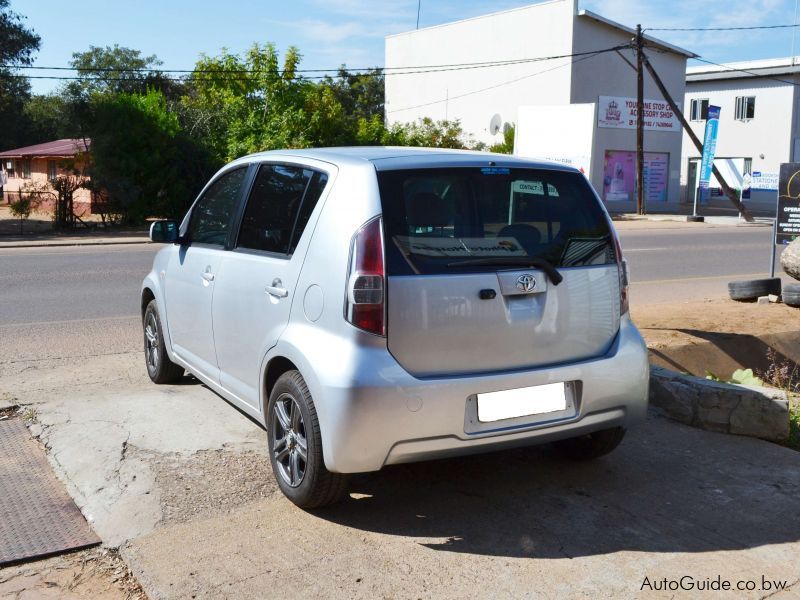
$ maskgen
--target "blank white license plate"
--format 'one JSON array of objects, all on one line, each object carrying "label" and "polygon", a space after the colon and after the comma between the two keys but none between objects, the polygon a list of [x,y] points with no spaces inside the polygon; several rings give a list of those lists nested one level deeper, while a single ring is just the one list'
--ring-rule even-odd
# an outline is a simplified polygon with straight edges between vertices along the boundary
[{"label": "blank white license plate", "polygon": [[557,383],[479,394],[477,396],[478,418],[480,422],[489,422],[525,416],[542,414],[566,410],[567,406],[565,384],[561,382]]}]

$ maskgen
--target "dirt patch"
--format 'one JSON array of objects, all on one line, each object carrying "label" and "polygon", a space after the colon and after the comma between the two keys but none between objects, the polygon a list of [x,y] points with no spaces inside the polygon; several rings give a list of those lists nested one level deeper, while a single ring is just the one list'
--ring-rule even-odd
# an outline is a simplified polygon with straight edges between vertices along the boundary
[{"label": "dirt patch", "polygon": [[96,548],[90,550],[66,554],[48,559],[5,568],[0,571],[0,597],[7,598],[75,599],[82,598],[92,598],[98,600],[146,600],[146,595],[129,569],[114,549]]},{"label": "dirt patch", "polygon": [[[224,450],[206,450],[187,456],[173,454],[152,456],[148,461],[155,474],[157,487],[160,493],[162,516],[161,525],[188,521],[197,517],[230,512],[239,506],[271,496],[278,490],[268,458],[264,454],[251,452],[241,453]],[[135,448],[133,452],[145,453]]]},{"label": "dirt patch", "polygon": [[707,371],[726,379],[738,368],[751,368],[759,374],[766,373],[777,361],[795,367],[800,361],[800,310],[781,304],[761,305],[735,302],[726,298],[682,303],[636,306],[632,308],[632,317],[647,342],[653,364],[699,376],[705,376]]}]

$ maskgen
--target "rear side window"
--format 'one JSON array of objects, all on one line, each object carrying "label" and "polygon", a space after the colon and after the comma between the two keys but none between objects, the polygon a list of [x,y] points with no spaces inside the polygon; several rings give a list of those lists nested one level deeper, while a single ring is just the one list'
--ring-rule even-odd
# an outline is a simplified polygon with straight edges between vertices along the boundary
[{"label": "rear side window", "polygon": [[504,268],[503,260],[512,257],[506,266],[511,267],[521,257],[534,257],[546,260],[557,267],[565,267],[612,263],[616,260],[610,231],[606,216],[585,179],[577,173],[535,169],[469,168],[390,171],[378,173],[383,213],[388,274],[443,273],[489,270]]},{"label": "rear side window", "polygon": [[241,224],[237,247],[283,254],[291,254],[294,250],[327,179],[327,175],[305,168],[294,166],[265,164],[260,167],[247,203]]},{"label": "rear side window", "polygon": [[224,174],[212,184],[195,205],[190,218],[189,237],[191,243],[205,244],[219,246],[225,246],[230,228],[232,216],[240,197],[247,168],[243,167]]}]

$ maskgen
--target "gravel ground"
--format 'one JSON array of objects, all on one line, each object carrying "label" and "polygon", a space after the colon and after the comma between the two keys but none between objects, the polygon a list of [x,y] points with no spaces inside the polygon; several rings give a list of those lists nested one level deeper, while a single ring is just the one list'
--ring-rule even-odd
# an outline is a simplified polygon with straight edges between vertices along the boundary
[{"label": "gravel ground", "polygon": [[250,452],[238,453],[222,449],[201,451],[189,456],[174,454],[155,455],[133,448],[129,448],[132,457],[136,457],[138,453],[147,459],[155,474],[155,482],[160,491],[162,518],[158,526],[189,521],[196,518],[228,513],[245,504],[272,496],[278,489],[274,479],[268,459],[265,454]]},{"label": "gravel ground", "polygon": [[129,569],[115,550],[104,548],[95,548],[89,550],[67,554],[43,560],[0,569],[0,597],[17,600],[30,599],[59,599],[70,600],[82,598],[90,598],[98,600],[146,600],[146,595]]}]

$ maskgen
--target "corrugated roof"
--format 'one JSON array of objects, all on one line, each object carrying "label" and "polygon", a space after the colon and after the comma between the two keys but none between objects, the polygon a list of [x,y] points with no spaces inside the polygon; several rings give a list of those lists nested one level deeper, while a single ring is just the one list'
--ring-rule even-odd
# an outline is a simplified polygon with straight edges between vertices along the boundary
[{"label": "corrugated roof", "polygon": [[758,77],[765,77],[770,78],[781,75],[795,75],[800,73],[800,59],[796,57],[781,57],[783,58],[764,59],[726,63],[715,65],[696,65],[687,68],[687,82],[703,81],[708,80],[739,79]]},{"label": "corrugated roof", "polygon": [[49,156],[60,157],[64,157],[73,156],[78,153],[87,151],[90,144],[90,140],[81,138],[73,139],[67,138],[20,148],[8,150],[0,152],[0,157],[20,158],[25,157],[45,157]]}]

